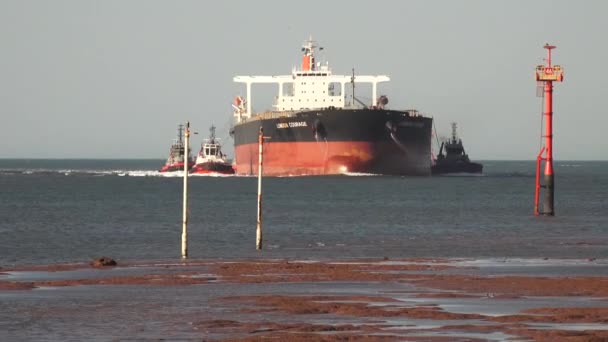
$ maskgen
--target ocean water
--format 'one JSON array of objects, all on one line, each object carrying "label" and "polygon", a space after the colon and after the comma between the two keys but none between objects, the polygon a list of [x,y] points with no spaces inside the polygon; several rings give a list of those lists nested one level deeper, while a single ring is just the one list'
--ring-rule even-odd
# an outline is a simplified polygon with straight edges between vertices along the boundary
[{"label": "ocean water", "polygon": [[[389,257],[541,258],[608,258],[608,162],[556,161],[555,217],[533,216],[534,161],[484,161],[484,176],[403,177],[363,175],[350,175],[319,177],[264,177],[264,247],[262,251],[255,250],[257,181],[255,177],[223,177],[193,176],[189,183],[189,253],[191,258],[299,258],[303,259]],[[160,174],[155,171],[164,162],[160,160],[11,160],[0,160],[0,266],[63,262],[84,262],[103,255],[120,260],[175,259],[180,257],[181,239],[182,178],[180,173]]]}]

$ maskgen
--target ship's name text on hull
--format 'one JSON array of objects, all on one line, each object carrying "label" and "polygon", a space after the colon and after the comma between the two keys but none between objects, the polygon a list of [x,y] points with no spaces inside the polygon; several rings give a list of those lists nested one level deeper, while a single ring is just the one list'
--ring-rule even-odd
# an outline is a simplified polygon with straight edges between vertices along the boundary
[{"label": "ship's name text on hull", "polygon": [[300,121],[298,122],[279,123],[276,124],[276,127],[279,129],[289,128],[300,127],[306,127],[308,126],[306,122],[304,121]]}]

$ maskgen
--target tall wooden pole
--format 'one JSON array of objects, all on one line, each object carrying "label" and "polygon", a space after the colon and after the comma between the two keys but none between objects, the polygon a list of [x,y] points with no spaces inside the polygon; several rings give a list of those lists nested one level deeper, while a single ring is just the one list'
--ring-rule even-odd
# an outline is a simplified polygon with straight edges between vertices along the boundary
[{"label": "tall wooden pole", "polygon": [[256,243],[256,249],[261,251],[262,247],[262,192],[262,186],[263,164],[263,128],[260,126],[258,142],[259,146],[259,155],[258,176],[257,215]]},{"label": "tall wooden pole", "polygon": [[187,122],[184,133],[185,137],[184,152],[184,166],[183,189],[183,212],[181,244],[181,253],[182,259],[188,259],[187,238],[188,211],[188,206],[187,202],[188,198],[187,193],[188,189],[188,185],[189,151],[189,134],[190,136],[189,127],[189,122]]}]

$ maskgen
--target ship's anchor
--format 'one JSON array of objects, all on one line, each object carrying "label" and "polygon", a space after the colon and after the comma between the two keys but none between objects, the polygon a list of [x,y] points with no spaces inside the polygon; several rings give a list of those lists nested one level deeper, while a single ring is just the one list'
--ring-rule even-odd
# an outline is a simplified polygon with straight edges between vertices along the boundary
[{"label": "ship's anchor", "polygon": [[316,141],[319,142],[325,142],[324,147],[324,171],[322,172],[326,173],[327,171],[328,157],[328,152],[327,133],[325,128],[322,122],[318,119],[316,119],[313,124],[313,133]]},{"label": "ship's anchor", "polygon": [[391,121],[387,121],[385,125],[393,142],[395,143],[404,154],[408,154],[409,153],[407,148],[403,143],[399,141],[395,134],[397,131],[397,125],[396,125]]},{"label": "ship's anchor", "polygon": [[314,122],[313,127],[313,131],[315,139],[318,142],[322,140],[326,141],[327,134],[324,126],[320,120],[316,119]]}]

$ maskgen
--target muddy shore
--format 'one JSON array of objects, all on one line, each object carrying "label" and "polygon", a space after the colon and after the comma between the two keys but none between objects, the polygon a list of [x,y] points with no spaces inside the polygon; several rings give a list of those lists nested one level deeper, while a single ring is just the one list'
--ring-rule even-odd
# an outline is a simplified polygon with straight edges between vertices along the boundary
[{"label": "muddy shore", "polygon": [[[190,315],[192,334],[206,340],[256,341],[266,339],[298,341],[448,341],[454,340],[479,341],[508,339],[546,341],[608,341],[608,265],[601,260],[580,261],[581,267],[594,266],[589,275],[570,275],[567,269],[560,273],[537,276],[515,271],[509,274],[484,270],[449,259],[406,259],[396,260],[381,259],[377,260],[309,261],[285,260],[199,260],[184,262],[120,262],[118,267],[94,269],[87,264],[44,265],[0,268],[0,294],[12,296],[20,313],[27,317],[29,307],[18,302],[23,293],[51,288],[67,289],[88,286],[100,292],[118,286],[140,286],[157,289],[188,287],[207,300],[210,310],[222,309],[222,315]],[[205,288],[210,285],[235,289],[231,295],[209,293]],[[259,287],[282,286],[293,286],[278,293],[259,293]],[[359,284],[365,285],[365,290],[351,291],[347,289]],[[134,296],[132,305],[136,308],[144,302]],[[60,309],[49,305],[48,311],[57,313]]]}]

